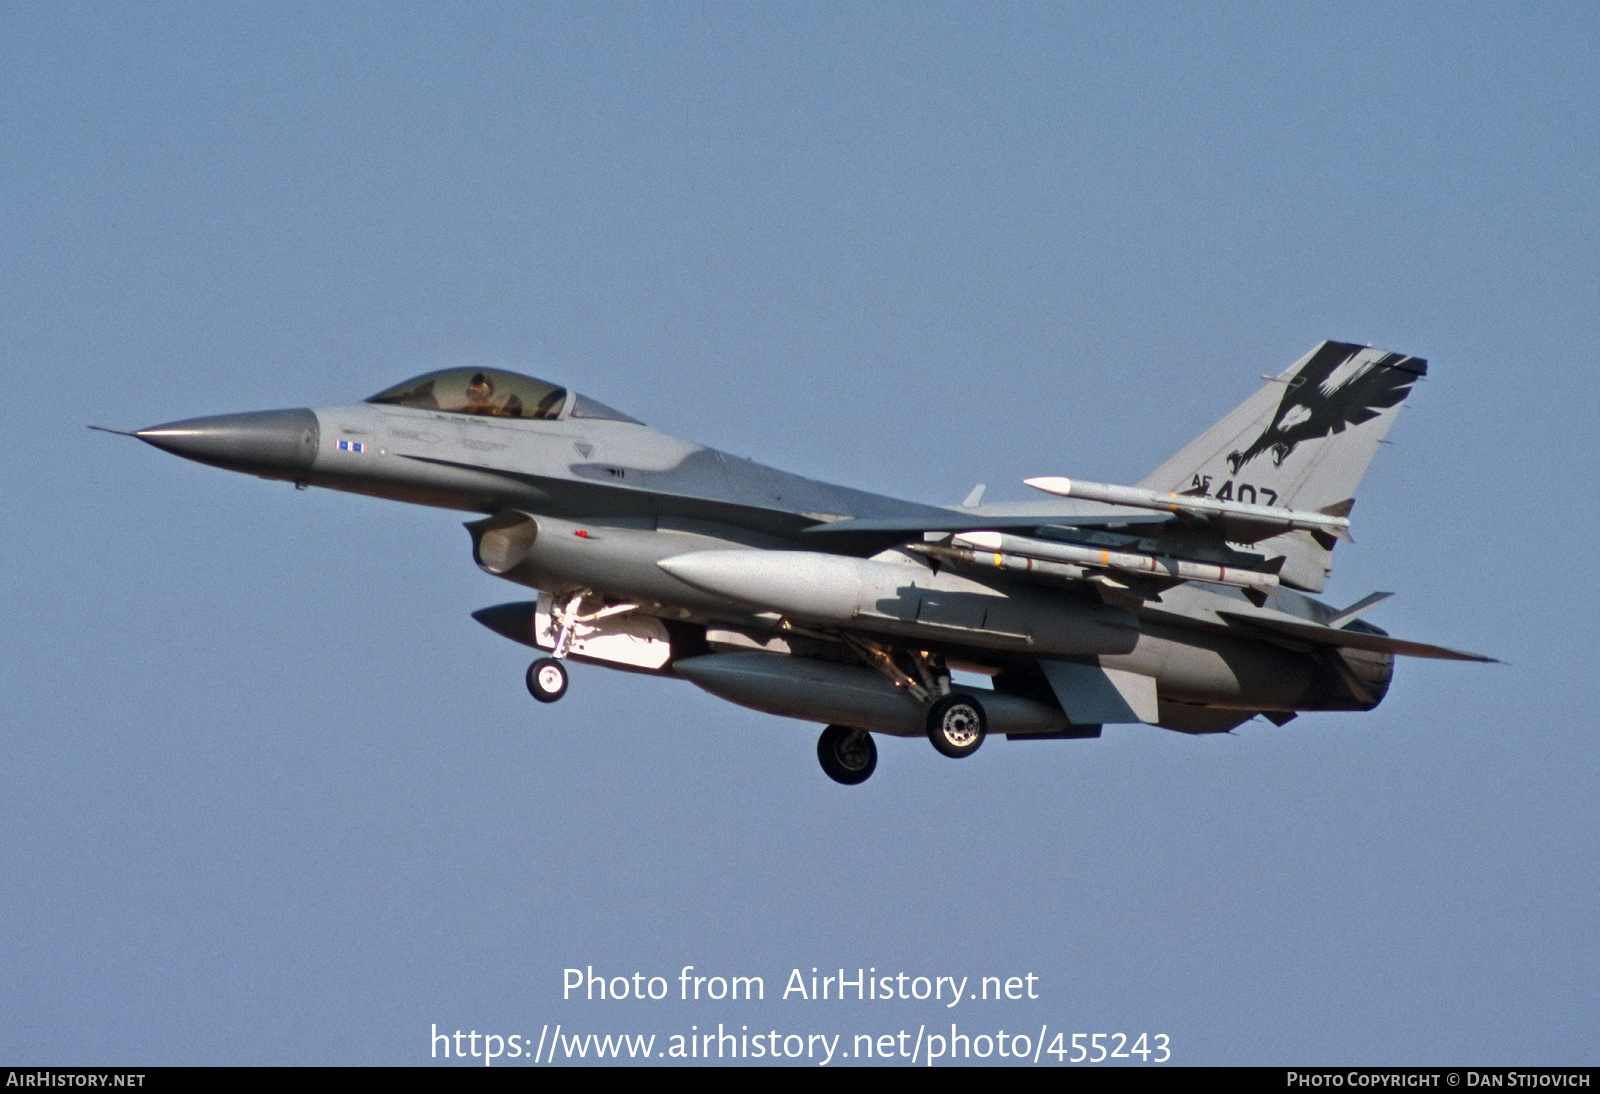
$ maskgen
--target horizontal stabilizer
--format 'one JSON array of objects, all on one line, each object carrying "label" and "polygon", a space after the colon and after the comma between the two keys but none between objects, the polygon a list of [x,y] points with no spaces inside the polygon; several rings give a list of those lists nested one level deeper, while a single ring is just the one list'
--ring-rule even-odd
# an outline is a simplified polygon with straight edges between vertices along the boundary
[{"label": "horizontal stabilizer", "polygon": [[1386,635],[1325,626],[1275,617],[1259,616],[1220,610],[1218,615],[1234,623],[1314,644],[1428,658],[1497,663],[1497,659],[1478,654],[1394,638]]}]

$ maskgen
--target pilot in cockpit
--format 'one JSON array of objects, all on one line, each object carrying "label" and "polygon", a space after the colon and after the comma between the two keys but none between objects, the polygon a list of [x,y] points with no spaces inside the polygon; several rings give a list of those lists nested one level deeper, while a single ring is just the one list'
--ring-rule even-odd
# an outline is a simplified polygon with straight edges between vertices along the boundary
[{"label": "pilot in cockpit", "polygon": [[462,412],[478,415],[520,417],[522,412],[522,401],[514,392],[501,400],[495,401],[493,382],[484,372],[476,372],[466,388],[466,404]]}]

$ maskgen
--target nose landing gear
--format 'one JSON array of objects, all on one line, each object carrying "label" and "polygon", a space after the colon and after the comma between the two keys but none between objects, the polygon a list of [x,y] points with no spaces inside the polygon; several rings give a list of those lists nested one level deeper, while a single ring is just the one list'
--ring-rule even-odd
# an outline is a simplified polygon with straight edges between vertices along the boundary
[{"label": "nose landing gear", "polygon": [[[578,590],[570,594],[565,603],[551,614],[559,629],[554,644],[553,657],[541,658],[530,665],[526,675],[527,687],[532,697],[543,703],[554,703],[564,696],[568,687],[568,675],[561,661],[566,657],[579,617],[579,613],[585,594],[585,590]],[[626,605],[625,610],[634,606]]]},{"label": "nose landing gear", "polygon": [[561,662],[553,658],[541,658],[530,665],[526,675],[526,683],[531,696],[542,703],[553,703],[563,697],[568,687],[568,675]]}]

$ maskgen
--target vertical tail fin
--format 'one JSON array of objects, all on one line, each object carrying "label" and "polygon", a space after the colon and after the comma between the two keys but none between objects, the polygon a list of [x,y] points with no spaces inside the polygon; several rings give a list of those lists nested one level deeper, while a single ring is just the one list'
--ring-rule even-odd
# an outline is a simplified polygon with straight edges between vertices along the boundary
[{"label": "vertical tail fin", "polygon": [[[1427,373],[1425,360],[1352,344],[1328,341],[1321,344],[1137,484],[1150,489],[1307,510],[1348,511],[1358,484],[1414,382]],[[1320,591],[1331,568],[1332,542],[1305,532],[1291,532],[1254,545],[1254,549],[1285,556],[1283,582],[1310,591]]]}]

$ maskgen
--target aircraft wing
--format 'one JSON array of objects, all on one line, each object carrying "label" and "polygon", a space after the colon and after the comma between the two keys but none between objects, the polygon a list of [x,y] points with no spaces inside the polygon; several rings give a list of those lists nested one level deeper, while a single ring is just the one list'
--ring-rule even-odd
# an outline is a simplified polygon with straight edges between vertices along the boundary
[{"label": "aircraft wing", "polygon": [[1126,525],[1154,525],[1170,523],[1178,519],[1171,514],[1130,512],[1112,512],[1071,515],[1044,513],[996,515],[950,509],[947,516],[926,516],[849,519],[816,524],[804,530],[807,535],[834,535],[846,533],[898,533],[910,537],[923,532],[962,532],[976,529],[1095,528]]}]

